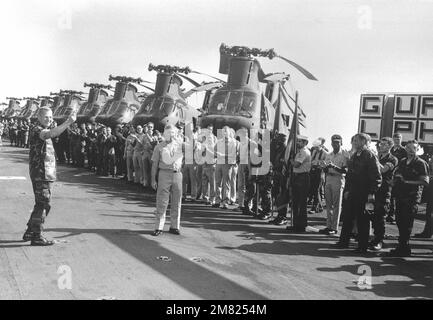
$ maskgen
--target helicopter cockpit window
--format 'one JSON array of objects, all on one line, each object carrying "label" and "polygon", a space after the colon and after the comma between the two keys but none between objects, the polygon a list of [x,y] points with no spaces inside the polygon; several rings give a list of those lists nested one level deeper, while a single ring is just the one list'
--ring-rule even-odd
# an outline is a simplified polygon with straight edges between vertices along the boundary
[{"label": "helicopter cockpit window", "polygon": [[148,113],[151,111],[153,104],[155,100],[154,98],[150,99],[146,99],[146,100],[142,107],[142,112],[147,114]]},{"label": "helicopter cockpit window", "polygon": [[242,104],[242,98],[243,92],[241,91],[231,91],[229,97],[226,109],[230,112],[234,114],[236,114],[240,111]]},{"label": "helicopter cockpit window", "polygon": [[218,92],[212,97],[209,110],[213,112],[220,113],[224,113],[226,110],[226,104],[225,106],[226,99],[228,92],[226,91],[221,91],[219,92]]},{"label": "helicopter cockpit window", "polygon": [[[239,115],[246,117],[251,117],[256,107],[257,101],[257,96],[254,92],[233,91],[229,92],[225,91],[220,91],[215,94],[212,98],[210,106],[209,111],[213,113],[219,113]],[[225,98],[228,96],[228,99]]]},{"label": "helicopter cockpit window", "polygon": [[165,99],[162,105],[161,110],[164,115],[168,116],[173,110],[175,105],[174,104],[173,100],[167,100]]}]

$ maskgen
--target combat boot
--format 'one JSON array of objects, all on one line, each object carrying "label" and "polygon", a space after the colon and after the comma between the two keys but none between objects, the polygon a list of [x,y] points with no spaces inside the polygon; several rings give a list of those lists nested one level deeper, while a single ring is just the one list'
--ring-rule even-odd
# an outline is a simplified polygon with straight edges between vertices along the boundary
[{"label": "combat boot", "polygon": [[33,238],[31,240],[31,246],[49,246],[54,245],[54,241],[50,240],[47,239],[40,234],[34,234]]},{"label": "combat boot", "polygon": [[31,241],[34,236],[34,232],[31,231],[28,227],[24,234],[22,238],[22,240],[26,242]]}]

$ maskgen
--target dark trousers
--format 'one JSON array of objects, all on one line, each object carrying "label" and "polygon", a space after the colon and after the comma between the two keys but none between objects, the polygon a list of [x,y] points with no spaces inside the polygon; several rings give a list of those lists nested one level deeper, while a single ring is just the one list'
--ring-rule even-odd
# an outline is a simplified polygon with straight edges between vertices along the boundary
[{"label": "dark trousers", "polygon": [[396,198],[396,210],[395,212],[396,222],[399,232],[399,246],[408,246],[410,237],[412,230],[415,216],[418,211],[418,205],[414,199],[402,198]]},{"label": "dark trousers", "polygon": [[370,221],[370,215],[366,212],[365,207],[367,200],[367,196],[360,196],[358,191],[353,191],[349,193],[349,198],[345,204],[345,208],[343,218],[343,224],[340,236],[340,242],[347,245],[350,241],[350,237],[353,229],[354,222],[356,219],[358,231],[358,247],[362,249],[367,249],[369,241]]},{"label": "dark trousers", "polygon": [[[261,201],[261,205],[263,213],[267,214],[271,212],[271,204],[272,198],[271,200],[272,184],[272,176],[270,173],[266,175],[256,176],[251,175],[248,179],[248,183],[245,197],[245,203],[247,208],[250,202],[253,201],[253,206],[252,211],[254,212],[257,207],[257,193],[258,191]],[[256,185],[258,186],[258,190],[256,190]]]},{"label": "dark trousers", "polygon": [[426,210],[426,221],[423,233],[425,233],[432,236],[433,232],[432,216],[433,208],[433,179],[430,178],[430,182],[429,185],[426,190],[427,205]]},{"label": "dark trousers", "polygon": [[282,219],[287,217],[287,207],[289,203],[290,197],[289,190],[287,190],[287,177],[280,172],[274,172],[273,198],[275,199],[275,204],[277,208],[278,216],[281,220]]},{"label": "dark trousers", "polygon": [[42,233],[45,220],[48,215],[51,208],[50,204],[51,196],[52,182],[46,181],[33,181],[32,179],[32,183],[35,199],[35,204],[29,220],[27,224],[28,228],[34,233],[38,235]]},{"label": "dark trousers", "polygon": [[303,173],[301,174],[294,174],[292,186],[293,198],[292,206],[293,214],[293,223],[294,229],[305,229],[307,226],[307,206],[308,196],[310,188],[310,177],[308,173]]},{"label": "dark trousers", "polygon": [[313,206],[313,208],[315,208],[322,205],[322,191],[323,183],[322,174],[322,170],[312,170],[310,173],[310,188],[309,197],[312,202]]},{"label": "dark trousers", "polygon": [[116,157],[114,154],[110,155],[111,154],[106,154],[106,168],[104,172],[106,175],[108,169],[108,173],[112,175],[113,177],[116,173]]},{"label": "dark trousers", "polygon": [[374,232],[374,242],[378,243],[384,241],[385,229],[385,216],[389,213],[390,203],[390,199],[387,199],[380,195],[376,195],[376,199],[374,213],[372,217],[372,224]]}]

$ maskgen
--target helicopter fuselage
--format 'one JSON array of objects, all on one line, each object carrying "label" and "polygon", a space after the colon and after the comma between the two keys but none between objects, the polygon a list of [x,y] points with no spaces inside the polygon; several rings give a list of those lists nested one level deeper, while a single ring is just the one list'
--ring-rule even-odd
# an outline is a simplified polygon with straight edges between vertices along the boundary
[{"label": "helicopter fuselage", "polygon": [[77,123],[81,124],[82,123],[96,123],[96,118],[101,111],[103,107],[107,102],[108,98],[108,94],[105,90],[95,88],[91,88],[89,94],[88,101],[83,104],[78,112],[77,117]]},{"label": "helicopter fuselage", "polygon": [[101,123],[107,126],[113,127],[119,124],[129,123],[133,118],[137,112],[140,106],[140,102],[136,94],[138,89],[130,84],[126,83],[118,82],[116,85],[116,89],[115,94],[113,98],[108,100],[100,112],[96,117],[96,122]]},{"label": "helicopter fuselage", "polygon": [[154,93],[146,97],[139,111],[135,116],[132,122],[133,126],[144,125],[150,122],[154,123],[154,128],[162,132],[165,126],[170,124],[173,125],[183,124],[194,117],[194,113],[191,106],[189,106],[181,95],[180,88],[182,81],[179,77],[170,73],[160,72],[158,74]]},{"label": "helicopter fuselage", "polygon": [[200,126],[205,127],[212,124],[215,129],[220,129],[226,125],[236,130],[241,128],[252,129],[256,129],[265,128],[272,129],[275,115],[274,109],[271,103],[262,92],[260,85],[259,78],[260,64],[255,60],[248,57],[232,57],[229,63],[228,79],[227,84],[215,91],[203,106],[204,115],[200,119]]},{"label": "helicopter fuselage", "polygon": [[73,95],[67,95],[64,97],[64,101],[62,106],[58,107],[56,111],[54,112],[53,117],[57,124],[61,124],[66,121],[70,114],[72,110],[76,109],[78,110],[81,106],[83,102],[81,98],[77,96]]}]

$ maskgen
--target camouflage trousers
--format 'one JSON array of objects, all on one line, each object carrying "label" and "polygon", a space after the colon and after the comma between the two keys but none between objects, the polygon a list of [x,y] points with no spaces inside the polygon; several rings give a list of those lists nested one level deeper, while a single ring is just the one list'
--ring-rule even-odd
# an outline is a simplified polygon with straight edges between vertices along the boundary
[{"label": "camouflage trousers", "polygon": [[245,198],[245,207],[249,208],[252,201],[253,205],[252,211],[254,212],[258,204],[257,203],[256,185],[258,186],[259,198],[260,196],[262,210],[265,215],[271,212],[271,204],[272,198],[271,200],[272,184],[272,174],[270,173],[268,174],[259,176],[249,175],[247,183]]},{"label": "camouflage trousers", "polygon": [[35,197],[35,204],[29,220],[27,224],[28,228],[34,233],[39,234],[43,231],[43,227],[45,220],[48,215],[51,208],[50,204],[51,196],[51,191],[53,182],[45,181],[33,181],[32,179],[32,184]]}]

